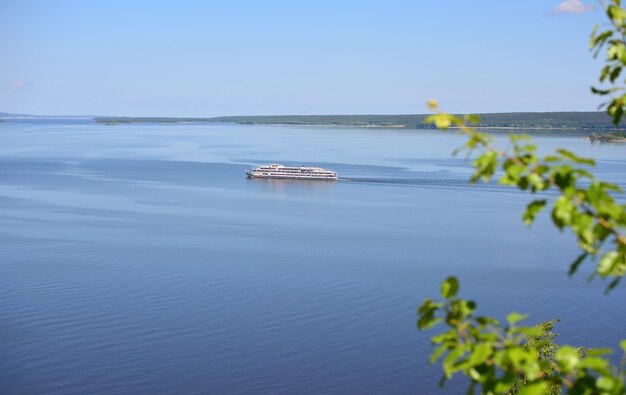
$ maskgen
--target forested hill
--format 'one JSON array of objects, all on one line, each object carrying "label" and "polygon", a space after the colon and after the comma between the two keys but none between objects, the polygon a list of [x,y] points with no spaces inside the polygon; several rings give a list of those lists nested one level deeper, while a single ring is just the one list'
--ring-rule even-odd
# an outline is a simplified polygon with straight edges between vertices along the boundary
[{"label": "forested hill", "polygon": [[[153,122],[158,123],[216,122],[244,124],[274,124],[297,125],[326,125],[356,127],[390,127],[413,128],[429,128],[433,126],[425,123],[426,114],[406,114],[402,115],[291,115],[269,116],[230,116],[207,118],[178,118],[156,117],[95,117],[96,122],[106,124],[137,123]],[[475,126],[490,128],[518,128],[610,130],[617,129],[611,122],[611,118],[604,112],[521,112],[517,113],[492,113],[480,114],[480,123]],[[626,128],[626,123],[621,123],[620,129]]]}]

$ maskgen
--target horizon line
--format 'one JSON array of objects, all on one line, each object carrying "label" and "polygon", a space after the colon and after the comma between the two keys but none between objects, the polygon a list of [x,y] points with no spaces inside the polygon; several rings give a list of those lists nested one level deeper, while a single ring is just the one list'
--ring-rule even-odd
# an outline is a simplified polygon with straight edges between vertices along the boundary
[{"label": "horizon line", "polygon": [[[319,117],[334,116],[424,116],[436,114],[437,113],[346,113],[324,114],[262,114],[201,116],[171,116],[149,115],[134,116],[122,115],[61,114],[57,115],[45,114],[45,115],[25,113],[16,113],[0,112],[0,118],[30,117],[47,118],[72,118],[76,119],[105,118],[162,118],[201,119],[208,119],[238,117],[306,117],[315,116]],[[448,112],[446,113],[457,115],[475,115],[498,114],[537,114],[560,113],[605,113],[605,111],[598,110],[594,111],[568,110],[562,110],[560,111],[507,111],[462,113]]]}]

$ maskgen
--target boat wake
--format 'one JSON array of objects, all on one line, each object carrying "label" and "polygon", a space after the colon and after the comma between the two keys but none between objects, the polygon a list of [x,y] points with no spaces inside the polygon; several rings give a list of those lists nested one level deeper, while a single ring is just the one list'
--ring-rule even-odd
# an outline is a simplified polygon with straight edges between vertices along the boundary
[{"label": "boat wake", "polygon": [[435,186],[446,187],[468,187],[470,185],[467,179],[452,180],[436,179],[406,179],[402,178],[398,179],[388,178],[343,178],[339,177],[338,181],[345,182],[350,182],[370,184],[406,185],[409,186],[427,186],[431,187]]}]

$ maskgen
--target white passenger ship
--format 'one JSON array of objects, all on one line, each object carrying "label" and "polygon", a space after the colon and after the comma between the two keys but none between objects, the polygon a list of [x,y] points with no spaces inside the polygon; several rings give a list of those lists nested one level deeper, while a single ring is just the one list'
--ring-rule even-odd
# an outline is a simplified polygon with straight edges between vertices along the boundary
[{"label": "white passenger ship", "polygon": [[268,165],[264,165],[247,170],[244,172],[251,178],[284,179],[318,180],[337,180],[338,177],[336,172],[317,167],[303,166],[284,166],[280,164],[272,164]]}]

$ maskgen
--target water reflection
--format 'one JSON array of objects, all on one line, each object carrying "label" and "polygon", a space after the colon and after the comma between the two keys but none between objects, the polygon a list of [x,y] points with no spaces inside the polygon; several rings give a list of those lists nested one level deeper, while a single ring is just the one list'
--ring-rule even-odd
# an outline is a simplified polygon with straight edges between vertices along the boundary
[{"label": "water reflection", "polygon": [[282,197],[287,193],[291,194],[292,193],[317,194],[335,189],[339,181],[323,180],[307,180],[285,179],[268,179],[248,178],[248,182],[249,182],[256,186],[262,191],[270,192],[277,197]]}]

